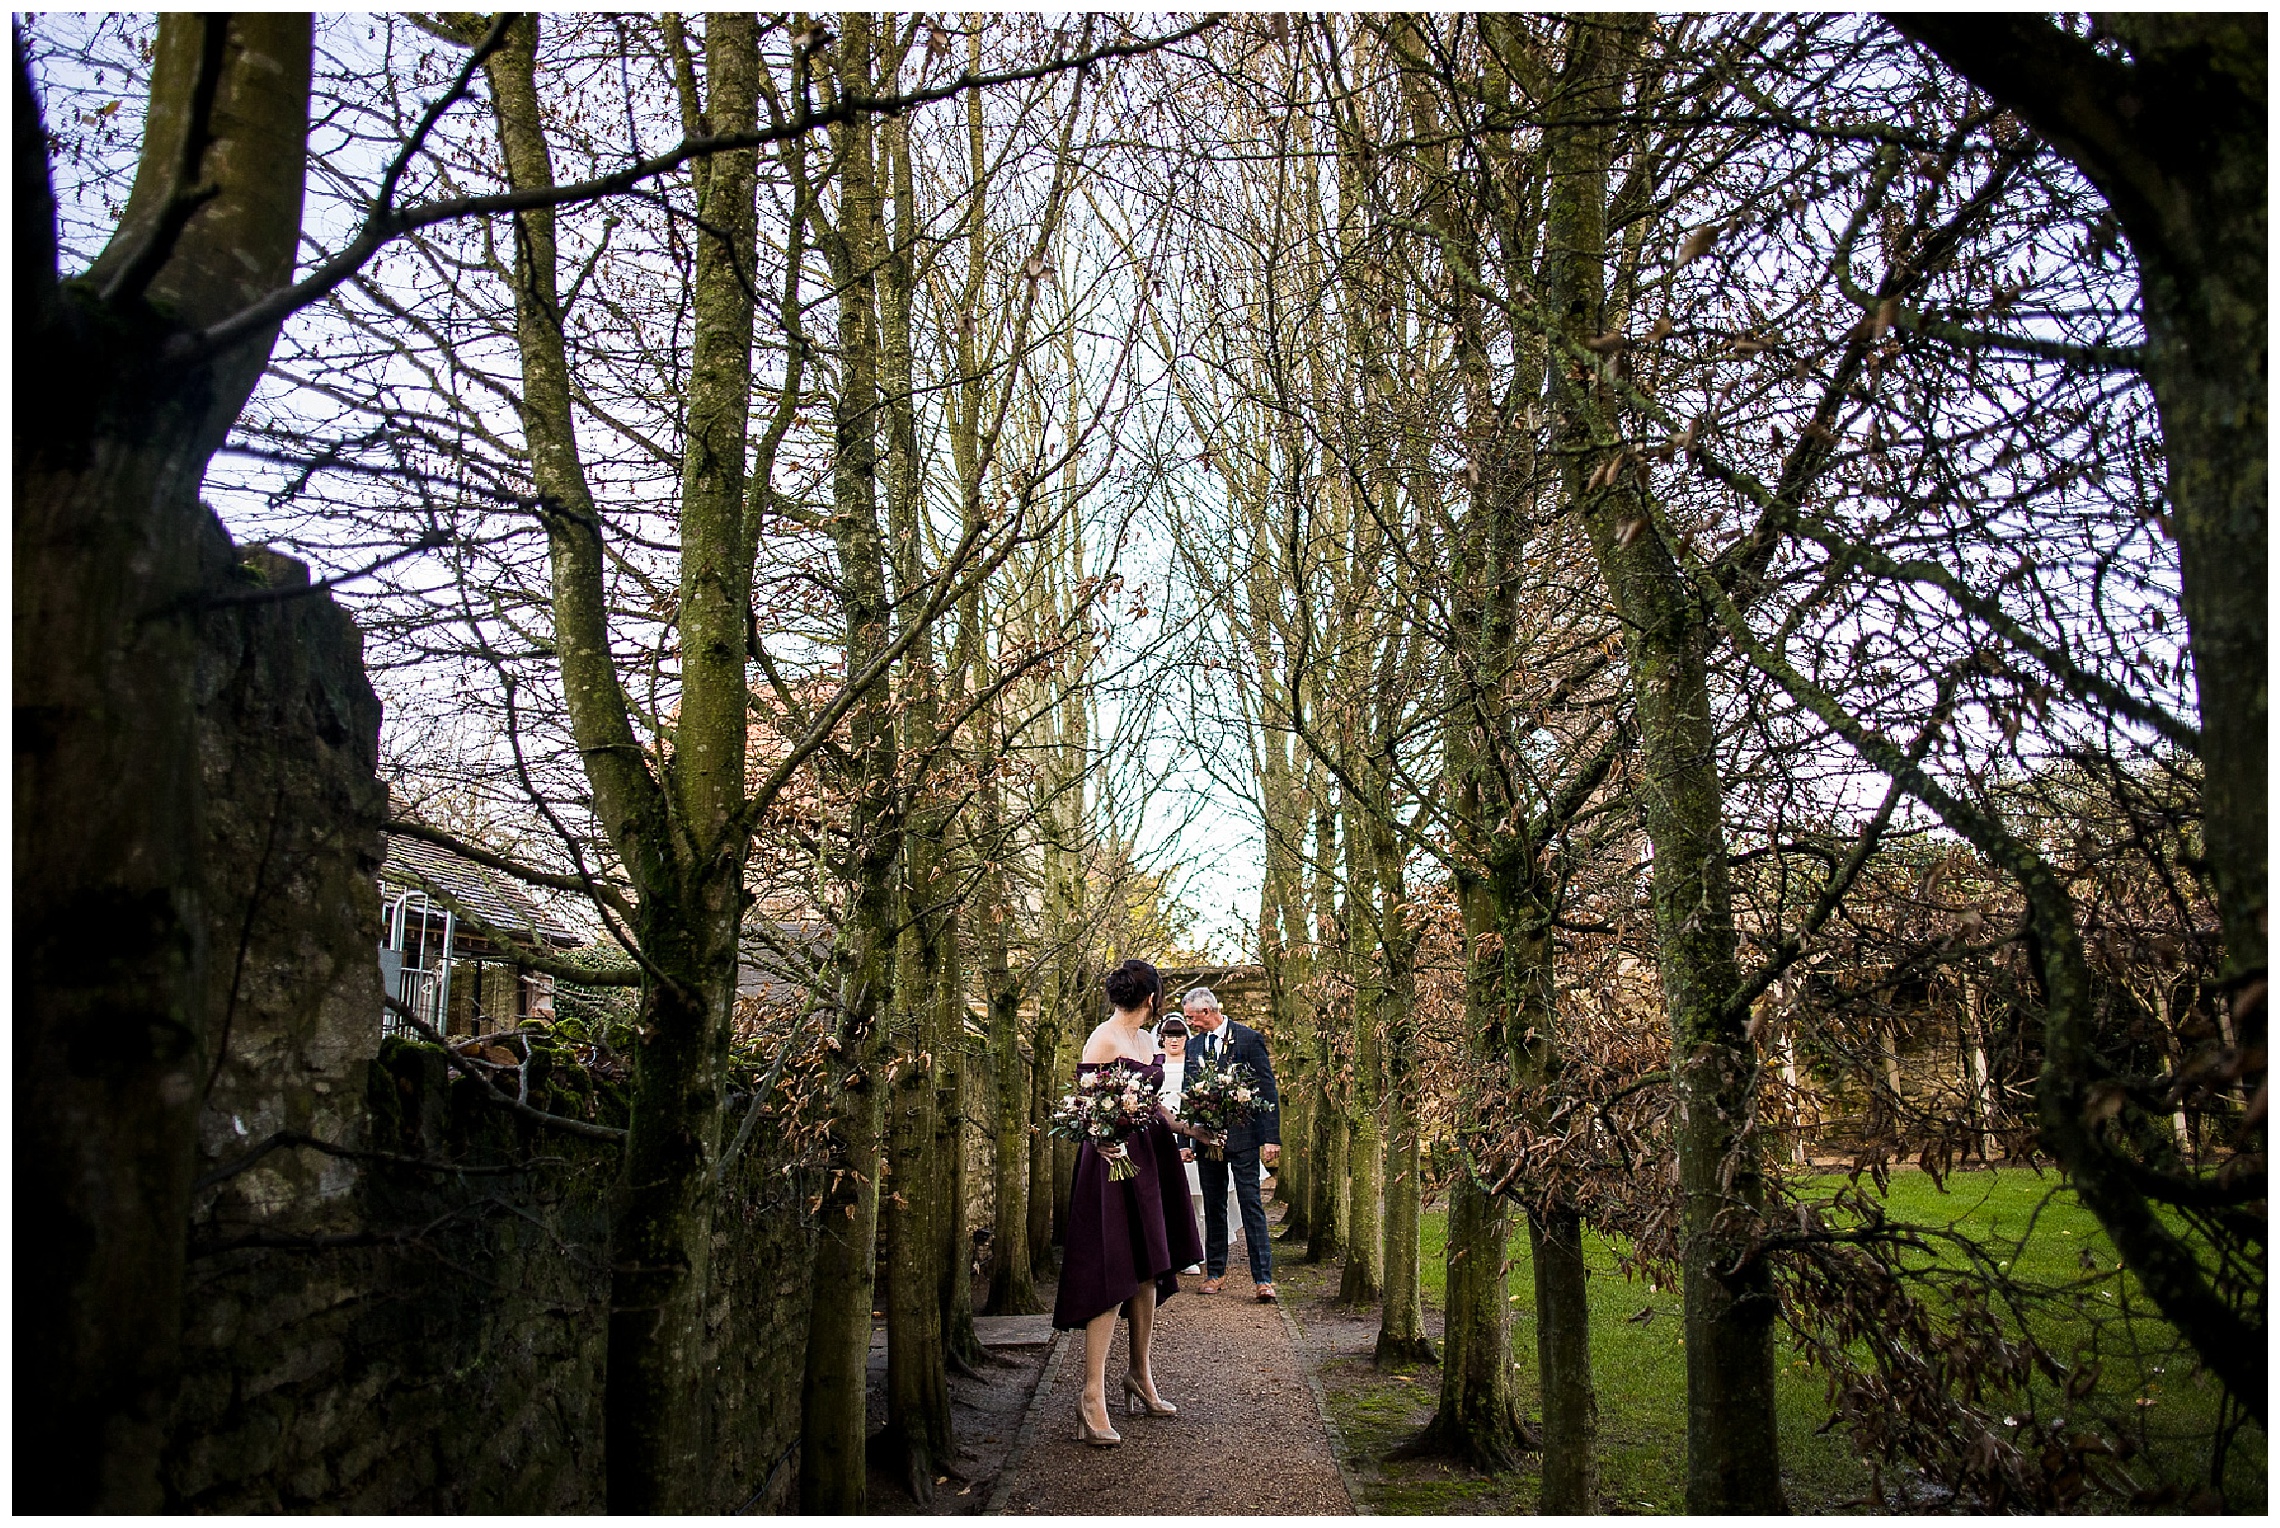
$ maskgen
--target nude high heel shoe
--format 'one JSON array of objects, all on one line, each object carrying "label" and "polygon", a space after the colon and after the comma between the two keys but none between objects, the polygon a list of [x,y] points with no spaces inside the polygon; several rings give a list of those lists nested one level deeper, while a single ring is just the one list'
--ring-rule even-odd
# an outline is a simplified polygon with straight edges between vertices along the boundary
[{"label": "nude high heel shoe", "polygon": [[1123,1379],[1123,1388],[1127,1405],[1128,1414],[1139,1414],[1144,1410],[1147,1414],[1155,1416],[1173,1416],[1178,1414],[1178,1408],[1171,1403],[1150,1397],[1134,1375],[1127,1373]]},{"label": "nude high heel shoe", "polygon": [[1120,1444],[1122,1437],[1112,1429],[1095,1430],[1085,1415],[1080,1395],[1077,1412],[1080,1430],[1077,1441],[1096,1446],[1108,1447]]}]

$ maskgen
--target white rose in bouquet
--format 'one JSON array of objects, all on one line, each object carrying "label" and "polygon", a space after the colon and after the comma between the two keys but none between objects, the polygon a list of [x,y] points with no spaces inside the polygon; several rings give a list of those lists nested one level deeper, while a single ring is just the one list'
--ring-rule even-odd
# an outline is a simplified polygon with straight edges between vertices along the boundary
[{"label": "white rose in bouquet", "polygon": [[1120,1059],[1081,1072],[1074,1092],[1066,1094],[1048,1122],[1048,1134],[1096,1146],[1107,1159],[1110,1181],[1123,1181],[1134,1177],[1135,1169],[1126,1146],[1129,1137],[1145,1129],[1158,1093],[1154,1082],[1129,1061]]}]

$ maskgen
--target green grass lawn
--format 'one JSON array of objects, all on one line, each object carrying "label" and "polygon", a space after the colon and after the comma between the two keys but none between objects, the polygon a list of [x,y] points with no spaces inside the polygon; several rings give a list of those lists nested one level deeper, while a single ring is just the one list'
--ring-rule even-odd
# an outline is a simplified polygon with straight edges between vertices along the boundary
[{"label": "green grass lawn", "polygon": [[[1601,1489],[1607,1508],[1635,1512],[1680,1512],[1684,1506],[1685,1379],[1680,1290],[1623,1278],[1604,1239],[1587,1234],[1594,1381],[1598,1398]],[[1828,1415],[1821,1376],[1783,1352],[1777,1381],[1783,1472],[1792,1504],[1802,1510],[1823,1510],[1867,1495],[1870,1477],[1839,1434],[1814,1435]],[[1535,1318],[1532,1263],[1525,1231],[1512,1240],[1509,1287],[1514,1316],[1513,1341],[1524,1375],[1523,1404],[1539,1415],[1534,1383]],[[1428,1300],[1438,1305],[1443,1297],[1445,1213],[1427,1213],[1424,1226],[1424,1278]]]},{"label": "green grass lawn", "polygon": [[[2154,1460],[2189,1490],[2206,1471],[2206,1444],[2219,1394],[2135,1289],[2094,1220],[2052,1176],[2009,1170],[1953,1174],[1945,1194],[1920,1172],[1894,1175],[1883,1204],[1888,1217],[1924,1226],[1951,1227],[1990,1247],[2018,1279],[2057,1291],[2029,1317],[2045,1344],[2061,1355],[2079,1351],[2099,1364],[2096,1390],[2075,1402],[2046,1386],[2022,1408],[2046,1419],[2072,1411],[2083,1423],[2126,1432],[2144,1457],[2127,1468],[2141,1483],[2152,1480]],[[1604,1240],[1587,1240],[1603,1510],[1668,1513],[1683,1510],[1684,1361],[1678,1289],[1624,1278]],[[1824,1376],[1782,1339],[1778,1398],[1784,1487],[1796,1511],[1871,1510],[1871,1473],[1839,1428],[1818,1432],[1830,1415]],[[1384,1452],[1431,1409],[1433,1372],[1378,1377],[1351,1363],[1323,1376],[1351,1445],[1365,1455]],[[1393,1467],[1377,1472],[1370,1491],[1379,1510],[1414,1512],[1534,1510],[1533,1476],[1488,1482],[1449,1470]],[[1533,1282],[1525,1233],[1511,1244],[1510,1293],[1525,1403],[1535,1415]],[[2260,1513],[2265,1507],[2265,1439],[2250,1423],[2234,1446],[2227,1481],[2229,1510]],[[1445,1214],[1426,1212],[1423,1277],[1429,1306],[1438,1307],[1443,1295]],[[2111,1511],[2125,1504],[2094,1494],[2080,1506]]]}]

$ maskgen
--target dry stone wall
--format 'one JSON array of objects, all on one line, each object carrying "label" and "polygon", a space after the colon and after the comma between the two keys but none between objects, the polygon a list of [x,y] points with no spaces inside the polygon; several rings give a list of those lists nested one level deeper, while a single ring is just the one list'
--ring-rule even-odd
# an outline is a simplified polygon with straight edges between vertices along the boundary
[{"label": "dry stone wall", "polygon": [[[356,628],[289,557],[231,549],[217,522],[211,552],[232,595],[208,614],[199,692],[207,835],[211,1069],[202,1113],[179,1385],[163,1468],[168,1505],[186,1511],[558,1512],[602,1509],[609,1211],[616,1148],[534,1125],[495,1106],[429,1047],[379,1039],[377,862],[384,796],[376,777],[379,706],[365,678]],[[710,1296],[704,1466],[717,1510],[773,1510],[791,1502],[812,1241],[800,1183],[762,1132],[722,1185]],[[528,1066],[533,1102],[609,1117],[609,1093],[541,1047]]]},{"label": "dry stone wall", "polygon": [[[185,1369],[166,1481],[175,1506],[198,1511],[561,1512],[601,1511],[608,1273],[607,1216],[616,1149],[532,1126],[482,1099],[483,1084],[450,1075],[435,1049],[393,1040],[367,1064],[367,1134],[374,1151],[455,1170],[370,1160],[357,1164],[355,1189],[326,1216],[351,1228],[280,1247],[279,1216],[211,1224],[192,1261]],[[763,1146],[732,1168],[718,1213],[708,1327],[707,1468],[717,1511],[777,1507],[788,1503],[812,1241],[795,1182]],[[534,1095],[567,1109],[574,1094],[549,1084],[543,1050],[534,1066]]]}]

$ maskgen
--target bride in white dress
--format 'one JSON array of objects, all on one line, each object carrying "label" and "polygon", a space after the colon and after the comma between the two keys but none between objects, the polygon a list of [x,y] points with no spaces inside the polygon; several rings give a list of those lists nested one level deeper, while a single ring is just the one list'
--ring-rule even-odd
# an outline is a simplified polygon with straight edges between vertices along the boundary
[{"label": "bride in white dress", "polygon": [[[1179,1112],[1179,1097],[1184,1084],[1185,1050],[1189,1035],[1188,1026],[1183,1018],[1175,1014],[1165,1019],[1158,1029],[1158,1047],[1164,1057],[1164,1077],[1160,1097],[1167,1111],[1176,1116]],[[1180,1155],[1184,1163],[1192,1209],[1198,1225],[1202,1224],[1202,1191],[1198,1166],[1192,1148],[1183,1148]],[[1192,1265],[1181,1272],[1194,1273],[1202,1271],[1200,1265]]]}]

